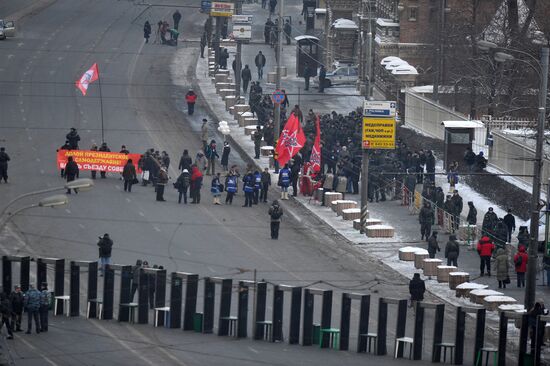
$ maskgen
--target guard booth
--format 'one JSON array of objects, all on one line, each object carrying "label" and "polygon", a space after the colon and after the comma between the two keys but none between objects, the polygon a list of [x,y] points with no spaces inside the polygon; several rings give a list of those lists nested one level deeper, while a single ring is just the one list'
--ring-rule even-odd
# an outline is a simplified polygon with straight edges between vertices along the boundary
[{"label": "guard booth", "polygon": [[464,163],[463,160],[464,154],[467,148],[472,148],[472,144],[476,136],[476,130],[483,130],[485,127],[481,121],[475,121],[469,120],[467,121],[444,121],[441,123],[444,127],[444,169],[448,169],[446,168],[455,161],[457,161],[461,167]]},{"label": "guard booth", "polygon": [[302,35],[294,38],[297,44],[296,49],[296,68],[298,77],[304,77],[304,70],[306,62],[308,62],[312,71],[311,77],[317,76],[317,70],[320,66],[321,62],[320,42],[318,38],[313,36],[306,35]]}]

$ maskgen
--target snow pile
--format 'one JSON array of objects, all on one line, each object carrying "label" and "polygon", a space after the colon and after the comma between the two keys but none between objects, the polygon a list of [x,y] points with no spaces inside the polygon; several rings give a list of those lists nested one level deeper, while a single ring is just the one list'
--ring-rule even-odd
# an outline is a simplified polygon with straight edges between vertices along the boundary
[{"label": "snow pile", "polygon": [[464,290],[470,289],[474,290],[479,289],[487,289],[488,287],[488,285],[481,284],[477,283],[470,282],[466,282],[457,286],[457,289],[466,289]]}]

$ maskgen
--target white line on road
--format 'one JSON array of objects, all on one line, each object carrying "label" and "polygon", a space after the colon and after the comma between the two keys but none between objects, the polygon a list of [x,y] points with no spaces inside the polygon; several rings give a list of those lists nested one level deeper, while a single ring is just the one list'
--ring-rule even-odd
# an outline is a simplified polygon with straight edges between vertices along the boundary
[{"label": "white line on road", "polygon": [[131,201],[131,199],[129,198],[125,198],[128,203],[132,202]]},{"label": "white line on road", "polygon": [[257,354],[261,353],[257,350],[251,347],[248,347],[249,350]]},{"label": "white line on road", "polygon": [[71,211],[69,209],[65,209],[65,211],[69,214],[71,214]]},{"label": "white line on road", "polygon": [[40,171],[40,172],[42,175],[46,173],[45,172],[42,168]]},{"label": "white line on road", "polygon": [[140,211],[139,214],[140,216],[144,217],[145,216],[143,212]]},{"label": "white line on road", "polygon": [[191,253],[186,250],[184,250],[183,253],[188,256],[191,256]]},{"label": "white line on road", "polygon": [[154,226],[154,230],[158,232],[159,232],[162,230],[156,226]]},{"label": "white line on road", "polygon": [[207,269],[214,273],[217,273],[212,267],[208,266],[207,265]]},{"label": "white line on road", "polygon": [[[53,361],[47,357],[47,356],[40,352],[37,352],[40,357],[41,357],[51,365],[55,366],[59,365]],[[25,344],[30,348],[34,350],[36,350],[36,348],[34,347],[27,341],[22,337],[18,337],[19,340]]]},{"label": "white line on road", "polygon": [[78,226],[83,229],[85,229],[85,226],[83,224],[79,223]]}]

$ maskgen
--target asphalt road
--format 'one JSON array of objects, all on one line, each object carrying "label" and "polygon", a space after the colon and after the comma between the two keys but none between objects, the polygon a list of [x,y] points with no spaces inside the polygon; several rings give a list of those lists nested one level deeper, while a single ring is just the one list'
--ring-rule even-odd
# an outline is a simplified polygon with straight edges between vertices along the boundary
[{"label": "asphalt road", "polygon": [[[190,119],[184,112],[183,94],[193,85],[192,72],[198,56],[197,44],[205,17],[195,9],[183,8],[183,15],[180,47],[187,47],[188,70],[178,70],[189,76],[188,85],[172,85],[170,67],[175,50],[171,47],[143,43],[142,25],[145,20],[171,19],[172,8],[159,6],[146,9],[132,1],[97,0],[59,0],[41,11],[23,19],[17,37],[0,43],[0,145],[5,146],[12,159],[9,170],[10,184],[0,186],[0,210],[10,199],[27,192],[64,185],[55,166],[55,151],[64,141],[64,136],[72,126],[80,131],[82,149],[101,142],[99,84],[93,84],[84,98],[74,86],[74,81],[96,61],[99,65],[102,81],[105,140],[114,152],[124,144],[134,153],[151,147],[167,151],[172,157],[171,177],[175,180],[178,157],[185,147],[194,154],[199,147],[198,126],[203,117],[211,118],[199,102],[194,116]],[[339,290],[372,292],[374,304],[377,296],[408,297],[405,281],[389,269],[367,258],[328,229],[323,227],[298,206],[288,201],[279,241],[270,240],[267,204],[242,209],[242,193],[231,206],[213,206],[209,192],[210,180],[206,176],[201,205],[178,205],[175,191],[167,185],[166,202],[155,202],[153,188],[136,186],[131,194],[123,192],[118,176],[112,175],[104,180],[97,180],[94,190],[71,196],[69,205],[59,209],[32,209],[15,218],[0,237],[1,249],[6,253],[88,260],[97,259],[97,236],[108,232],[114,240],[113,259],[116,263],[131,264],[140,259],[163,266],[169,271],[186,271],[201,275],[251,279],[256,269],[258,278],[276,283],[336,289],[333,322],[339,321]],[[241,357],[244,364],[304,364],[313,360],[326,364],[352,364],[364,359],[352,353],[323,353],[313,349],[280,345],[261,345],[259,351],[252,341],[235,342],[225,338],[184,334],[171,330],[136,327],[109,322],[53,319],[52,332],[45,336],[20,337],[12,344],[17,364],[40,365],[46,360],[51,364],[185,364],[235,364],[235,357]],[[34,201],[25,198],[12,207],[21,207]],[[241,159],[234,153],[230,162],[243,165]],[[211,123],[211,137],[219,139]],[[187,0],[180,4],[198,4]],[[167,0],[156,4],[173,4]]]}]

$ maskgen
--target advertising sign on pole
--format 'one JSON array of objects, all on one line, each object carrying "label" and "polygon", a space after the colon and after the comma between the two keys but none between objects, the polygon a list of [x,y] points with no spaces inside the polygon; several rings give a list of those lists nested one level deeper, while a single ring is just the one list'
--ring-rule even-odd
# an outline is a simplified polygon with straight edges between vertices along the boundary
[{"label": "advertising sign on pole", "polygon": [[252,24],[253,18],[253,16],[251,15],[240,14],[238,15],[233,15],[232,18],[232,23],[235,24]]},{"label": "advertising sign on pole", "polygon": [[377,118],[363,117],[362,140],[363,149],[395,149],[395,144],[396,124],[394,118]]},{"label": "advertising sign on pole", "polygon": [[232,32],[234,40],[250,40],[252,35],[251,32],[251,25],[247,25],[235,24],[237,25],[233,25],[233,32]]},{"label": "advertising sign on pole", "polygon": [[211,8],[210,11],[210,16],[219,17],[229,17],[233,16],[234,12],[234,3],[216,2],[212,2]]},{"label": "advertising sign on pole", "polygon": [[368,117],[396,117],[396,101],[374,101],[364,100],[364,109],[363,116]]}]

